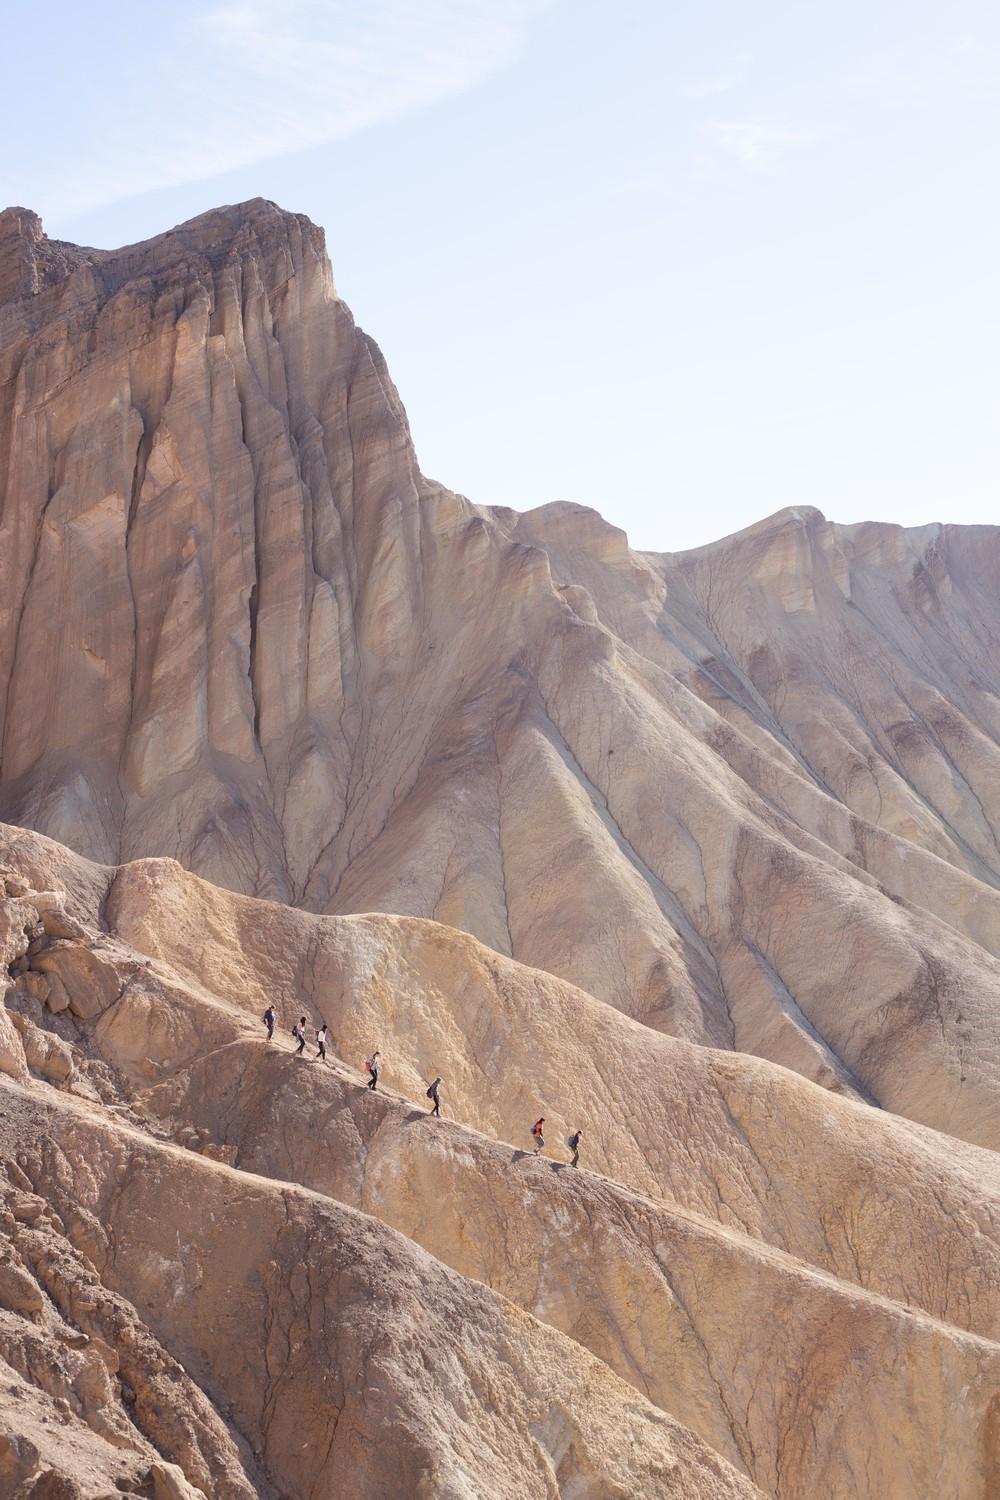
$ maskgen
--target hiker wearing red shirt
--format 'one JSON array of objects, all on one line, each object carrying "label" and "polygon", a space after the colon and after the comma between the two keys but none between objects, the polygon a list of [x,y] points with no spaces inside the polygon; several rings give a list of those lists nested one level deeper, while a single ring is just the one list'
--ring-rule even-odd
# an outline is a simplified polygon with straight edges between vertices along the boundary
[{"label": "hiker wearing red shirt", "polygon": [[531,1127],[531,1135],[535,1140],[535,1155],[544,1148],[543,1128],[545,1121],[544,1117],[540,1117]]}]

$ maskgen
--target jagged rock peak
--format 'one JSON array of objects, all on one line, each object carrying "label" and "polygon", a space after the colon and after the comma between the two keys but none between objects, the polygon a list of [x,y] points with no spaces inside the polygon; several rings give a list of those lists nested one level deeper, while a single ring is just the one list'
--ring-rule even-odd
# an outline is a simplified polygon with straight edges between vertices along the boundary
[{"label": "jagged rock peak", "polygon": [[45,238],[40,216],[28,209],[14,205],[0,212],[0,304],[35,295],[46,287],[64,278],[89,252]]},{"label": "jagged rock peak", "polygon": [[255,250],[265,259],[287,247],[313,260],[326,262],[325,233],[306,216],[285,211],[272,201],[257,197],[242,203],[214,208],[148,240],[113,249],[83,247],[46,237],[39,214],[22,207],[9,207],[0,214],[0,304],[33,297],[70,276],[72,272],[83,266],[97,272],[98,288],[111,293],[130,280],[141,276],[164,277],[199,260],[215,271],[229,260]]}]

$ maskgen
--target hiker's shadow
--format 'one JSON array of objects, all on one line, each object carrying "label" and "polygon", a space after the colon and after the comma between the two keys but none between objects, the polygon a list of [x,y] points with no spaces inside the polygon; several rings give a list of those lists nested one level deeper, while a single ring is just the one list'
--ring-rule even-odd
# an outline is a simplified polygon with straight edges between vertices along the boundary
[{"label": "hiker's shadow", "polygon": [[527,1158],[533,1158],[535,1153],[520,1149],[515,1147],[510,1161],[514,1163]]},{"label": "hiker's shadow", "polygon": [[432,1114],[418,1109],[414,1109],[405,1116],[404,1123],[409,1124],[423,1120],[433,1118]]}]

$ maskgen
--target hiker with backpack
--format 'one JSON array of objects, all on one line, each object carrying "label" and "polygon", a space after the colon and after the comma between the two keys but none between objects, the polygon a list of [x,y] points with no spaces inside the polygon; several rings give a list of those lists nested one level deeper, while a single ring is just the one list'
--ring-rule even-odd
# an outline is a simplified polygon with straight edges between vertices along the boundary
[{"label": "hiker with backpack", "polygon": [[534,1154],[538,1154],[544,1147],[543,1129],[545,1121],[544,1117],[540,1117],[531,1127],[531,1135],[535,1140],[536,1144]]},{"label": "hiker with backpack", "polygon": [[569,1136],[567,1140],[567,1145],[572,1153],[571,1167],[578,1168],[580,1145],[583,1130],[577,1129],[574,1133]]},{"label": "hiker with backpack", "polygon": [[379,1051],[375,1050],[370,1057],[366,1060],[365,1069],[370,1076],[369,1081],[367,1086],[369,1090],[375,1091],[377,1086],[381,1055]]},{"label": "hiker with backpack", "polygon": [[316,1030],[316,1034],[315,1038],[318,1050],[316,1056],[313,1060],[326,1060],[326,1044],[328,1037],[328,1026],[325,1022],[322,1027]]},{"label": "hiker with backpack", "polygon": [[427,1097],[433,1101],[433,1107],[430,1113],[434,1116],[440,1117],[439,1088],[443,1080],[439,1075],[426,1090]]},{"label": "hiker with backpack", "polygon": [[273,1041],[276,1018],[276,1013],[272,1004],[269,1004],[264,1013],[262,1018],[267,1028],[268,1042]]},{"label": "hiker with backpack", "polygon": [[295,1055],[303,1055],[306,1044],[306,1017],[304,1016],[292,1027],[292,1036],[297,1040],[298,1044]]}]

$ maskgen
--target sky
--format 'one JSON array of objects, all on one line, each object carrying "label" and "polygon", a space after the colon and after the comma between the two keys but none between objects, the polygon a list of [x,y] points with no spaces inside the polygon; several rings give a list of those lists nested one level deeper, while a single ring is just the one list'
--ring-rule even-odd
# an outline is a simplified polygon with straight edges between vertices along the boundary
[{"label": "sky", "polygon": [[816,505],[833,520],[1000,522],[1000,192],[1000,8],[991,0],[796,0],[238,0],[234,3],[4,0],[6,146],[0,160],[0,203],[35,208],[50,235],[104,248],[139,240],[214,206],[263,195],[324,225],[338,291],[382,348],[408,411],[423,472],[482,503],[527,508],[558,499],[594,506],[643,549],[672,550],[704,544],[788,505]]}]

